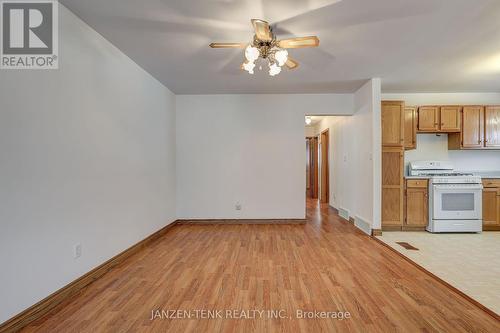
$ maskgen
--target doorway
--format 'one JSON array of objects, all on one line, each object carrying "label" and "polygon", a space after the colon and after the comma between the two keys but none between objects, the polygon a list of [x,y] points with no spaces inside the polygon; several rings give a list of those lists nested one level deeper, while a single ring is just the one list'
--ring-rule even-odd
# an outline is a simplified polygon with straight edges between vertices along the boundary
[{"label": "doorway", "polygon": [[306,140],[306,197],[314,199],[318,199],[318,189],[319,185],[318,176],[318,153],[319,141],[318,137],[307,137]]},{"label": "doorway", "polygon": [[321,169],[320,176],[320,202],[329,204],[329,129],[325,129],[327,130],[322,131],[320,135],[320,164],[321,162],[320,171]]}]

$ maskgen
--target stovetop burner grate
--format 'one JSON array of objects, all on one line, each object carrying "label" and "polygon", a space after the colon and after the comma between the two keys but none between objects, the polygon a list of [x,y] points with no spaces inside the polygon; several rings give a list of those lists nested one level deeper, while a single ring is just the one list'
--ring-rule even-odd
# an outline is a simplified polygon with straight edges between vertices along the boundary
[{"label": "stovetop burner grate", "polygon": [[433,176],[446,177],[463,176],[473,176],[473,174],[469,173],[430,173],[425,175],[429,176]]}]

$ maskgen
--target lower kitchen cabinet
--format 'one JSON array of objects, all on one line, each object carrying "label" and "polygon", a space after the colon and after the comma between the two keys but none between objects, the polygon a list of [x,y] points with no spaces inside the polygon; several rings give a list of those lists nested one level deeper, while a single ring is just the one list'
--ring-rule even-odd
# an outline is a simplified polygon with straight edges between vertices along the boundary
[{"label": "lower kitchen cabinet", "polygon": [[405,217],[403,226],[403,230],[424,230],[428,223],[429,212],[428,195],[428,180],[424,179],[407,179],[405,186]]},{"label": "lower kitchen cabinet", "polygon": [[404,216],[403,211],[404,204],[403,200],[404,184],[404,180],[403,176],[404,170],[404,162],[403,158],[404,154],[403,147],[383,147],[382,152],[382,230],[401,230]]},{"label": "lower kitchen cabinet", "polygon": [[500,230],[500,179],[483,179],[483,199],[482,203],[483,209],[483,231]]}]

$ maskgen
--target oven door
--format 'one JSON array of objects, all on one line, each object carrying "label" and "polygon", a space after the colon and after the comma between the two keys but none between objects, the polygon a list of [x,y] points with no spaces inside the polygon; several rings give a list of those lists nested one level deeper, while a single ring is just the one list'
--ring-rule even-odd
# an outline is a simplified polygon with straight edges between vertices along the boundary
[{"label": "oven door", "polygon": [[434,184],[433,186],[433,219],[440,220],[465,220],[482,219],[482,184]]}]

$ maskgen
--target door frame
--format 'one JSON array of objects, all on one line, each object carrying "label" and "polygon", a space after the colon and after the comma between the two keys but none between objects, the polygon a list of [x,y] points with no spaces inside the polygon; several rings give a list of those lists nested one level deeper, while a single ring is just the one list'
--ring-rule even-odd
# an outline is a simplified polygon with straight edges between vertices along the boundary
[{"label": "door frame", "polygon": [[329,170],[329,139],[330,137],[328,128],[321,132],[320,136],[321,148],[321,176],[320,178],[321,184],[320,203],[329,203]]}]

